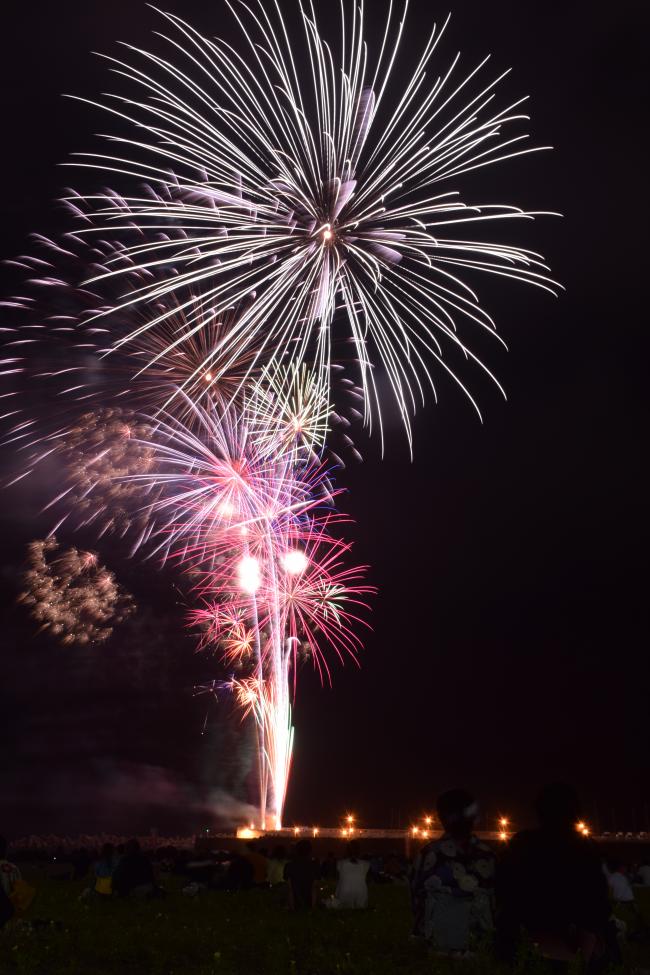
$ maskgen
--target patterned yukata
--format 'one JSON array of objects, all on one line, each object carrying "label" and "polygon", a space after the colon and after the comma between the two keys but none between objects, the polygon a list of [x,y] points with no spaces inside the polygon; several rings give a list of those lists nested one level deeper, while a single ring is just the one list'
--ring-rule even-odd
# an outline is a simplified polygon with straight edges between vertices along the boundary
[{"label": "patterned yukata", "polygon": [[493,928],[493,894],[495,867],[495,855],[491,848],[472,835],[466,848],[461,847],[446,833],[442,838],[425,845],[416,857],[410,878],[411,898],[414,917],[414,935],[426,938],[437,948],[447,951],[466,951],[472,941]]}]

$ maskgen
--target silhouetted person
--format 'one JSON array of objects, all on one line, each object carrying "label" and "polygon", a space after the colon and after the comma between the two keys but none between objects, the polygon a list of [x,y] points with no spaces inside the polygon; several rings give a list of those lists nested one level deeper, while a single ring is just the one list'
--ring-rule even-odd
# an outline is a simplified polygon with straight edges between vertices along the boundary
[{"label": "silhouetted person", "polygon": [[325,859],[322,863],[321,868],[321,876],[325,879],[331,880],[336,878],[337,874],[337,860],[334,852],[330,850],[327,854]]},{"label": "silhouetted person", "polygon": [[15,884],[20,877],[20,873],[15,865],[6,859],[8,845],[6,839],[0,836],[0,929],[14,916],[15,910],[14,906],[10,898]]},{"label": "silhouetted person", "polygon": [[253,866],[249,859],[238,852],[232,855],[227,871],[225,881],[225,886],[227,890],[234,891],[249,889],[253,886],[254,871]]},{"label": "silhouetted person", "polygon": [[19,870],[16,865],[10,862],[7,858],[8,843],[4,837],[0,837],[0,889],[10,898],[13,892],[16,882],[21,880],[21,875]]},{"label": "silhouetted person", "polygon": [[73,869],[73,879],[78,880],[83,879],[87,874],[92,861],[88,851],[84,846],[72,852],[71,859]]},{"label": "silhouetted person", "polygon": [[295,845],[293,859],[286,865],[285,876],[289,885],[289,905],[292,910],[302,910],[314,908],[317,902],[317,891],[316,882],[320,873],[319,864],[311,856],[312,847],[309,840],[303,839]]},{"label": "silhouetted person", "polygon": [[493,850],[472,834],[477,812],[477,804],[471,795],[462,789],[454,789],[441,795],[437,802],[437,811],[444,830],[443,837],[425,845],[416,856],[411,876],[411,894],[414,917],[413,935],[426,938],[435,949],[447,953],[462,953],[470,948],[473,939],[481,937],[493,927],[493,912],[492,907],[495,860]]},{"label": "silhouetted person", "polygon": [[252,868],[252,882],[254,886],[267,886],[268,858],[263,854],[254,842],[248,842],[246,846],[243,856],[250,864]]},{"label": "silhouetted person", "polygon": [[537,945],[545,956],[558,961],[567,961],[581,951],[588,963],[604,953],[609,937],[610,908],[606,880],[595,844],[575,829],[581,813],[578,799],[573,789],[564,784],[554,784],[543,788],[536,802],[539,828],[520,832],[509,841],[497,870],[497,928],[499,953],[505,958],[513,959],[522,930]]},{"label": "silhouetted person", "polygon": [[152,895],[155,891],[153,868],[150,861],[142,852],[137,839],[131,839],[126,844],[124,854],[118,863],[112,876],[112,889],[120,897],[131,895],[144,897]]},{"label": "silhouetted person", "polygon": [[95,880],[94,890],[99,894],[104,895],[110,895],[112,892],[112,880],[116,865],[116,856],[113,844],[106,842],[103,846],[98,859],[93,866],[93,872]]}]

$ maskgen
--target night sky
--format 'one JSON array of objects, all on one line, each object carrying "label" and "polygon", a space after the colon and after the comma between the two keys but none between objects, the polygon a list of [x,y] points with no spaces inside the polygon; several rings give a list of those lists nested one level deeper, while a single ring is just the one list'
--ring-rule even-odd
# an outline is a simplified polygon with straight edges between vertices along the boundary
[{"label": "night sky", "polygon": [[[639,149],[645,128],[642,96],[645,85],[642,4],[616,3],[601,20],[593,3],[464,2],[457,3],[440,56],[444,65],[461,49],[468,65],[492,51],[495,71],[513,66],[502,96],[530,94],[532,143],[556,149],[462,177],[464,197],[563,212],[564,216],[509,226],[511,241],[544,253],[567,292],[557,298],[520,285],[473,279],[509,347],[475,344],[508,390],[507,402],[486,382],[470,376],[483,411],[483,425],[454,385],[442,381],[438,406],[431,403],[415,418],[413,463],[397,420],[388,424],[386,455],[356,432],[365,460],[341,472],[342,506],[354,519],[355,557],[371,566],[370,582],[378,587],[361,667],[334,668],[334,687],[322,689],[315,674],[304,669],[295,708],[296,750],[286,821],[333,823],[350,807],[365,824],[394,825],[429,809],[440,790],[461,783],[477,793],[487,819],[504,810],[524,823],[534,791],[547,780],[568,779],[584,796],[586,818],[606,829],[649,828],[647,576],[647,400],[646,227],[638,204],[646,198],[647,169]],[[51,524],[36,517],[35,489],[26,484],[1,495],[3,630],[0,690],[0,832],[120,828],[191,829],[211,820],[210,810],[244,792],[252,752],[247,734],[191,691],[206,669],[182,627],[184,607],[170,575],[124,560],[113,544],[88,541],[137,597],[141,613],[103,647],[67,648],[33,635],[34,626],[14,603],[25,544]],[[96,148],[93,133],[106,130],[105,120],[91,109],[60,97],[63,92],[93,97],[117,86],[91,51],[115,52],[117,39],[150,46],[159,23],[154,11],[133,0],[65,0],[64,4],[11,2],[4,12],[0,91],[3,125],[1,258],[33,250],[27,235],[71,229],[55,199],[66,184],[90,189],[90,176],[56,168],[72,152]],[[225,5],[194,0],[167,0],[165,6],[208,34],[229,30]],[[433,15],[430,3],[414,0],[407,44],[418,41]],[[10,295],[19,280],[7,270],[0,291]]]}]

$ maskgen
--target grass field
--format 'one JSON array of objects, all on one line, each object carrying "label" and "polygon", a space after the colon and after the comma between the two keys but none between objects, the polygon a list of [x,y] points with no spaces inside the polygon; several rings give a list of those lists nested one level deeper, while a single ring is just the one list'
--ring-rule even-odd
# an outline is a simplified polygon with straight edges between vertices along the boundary
[{"label": "grass field", "polygon": [[[0,933],[0,973],[28,973],[36,975],[151,975],[327,975],[435,975],[453,971],[491,975],[499,971],[487,952],[470,962],[456,963],[431,956],[423,945],[409,941],[410,915],[406,888],[380,885],[371,889],[371,910],[349,913],[318,911],[308,915],[292,915],[286,910],[284,892],[255,890],[233,894],[212,891],[195,898],[183,897],[174,881],[167,881],[168,896],[158,901],[94,900],[90,905],[78,899],[84,884],[37,879],[28,875],[26,879],[38,883],[39,892],[28,917],[53,919],[61,924],[31,931],[29,925],[15,924]],[[631,951],[623,972],[650,971],[650,952],[647,948]],[[546,970],[531,956],[517,964],[520,975]],[[650,918],[650,901],[642,905]]]}]

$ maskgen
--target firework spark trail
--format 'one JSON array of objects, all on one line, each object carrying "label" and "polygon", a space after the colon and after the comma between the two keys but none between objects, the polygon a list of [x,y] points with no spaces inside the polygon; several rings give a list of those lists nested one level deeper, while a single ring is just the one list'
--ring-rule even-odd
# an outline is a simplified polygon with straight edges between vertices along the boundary
[{"label": "firework spark trail", "polygon": [[[381,416],[375,364],[383,365],[410,441],[410,417],[429,386],[435,391],[432,365],[451,376],[477,405],[447,359],[454,351],[498,381],[458,334],[463,322],[494,334],[494,323],[466,278],[478,271],[557,292],[541,256],[519,246],[466,239],[466,227],[538,216],[510,205],[464,204],[451,182],[477,169],[538,150],[526,145],[527,133],[517,133],[524,98],[498,109],[495,90],[507,72],[495,77],[486,73],[487,57],[466,74],[459,74],[460,55],[440,74],[436,68],[439,44],[447,25],[435,26],[402,93],[394,77],[405,19],[390,8],[379,54],[373,62],[365,39],[364,2],[341,8],[340,47],[335,54],[319,33],[312,5],[297,4],[308,69],[295,60],[290,33],[279,8],[257,3],[230,8],[241,31],[239,46],[204,37],[174,14],[161,13],[172,27],[169,58],[126,45],[126,60],[108,58],[112,71],[136,86],[133,96],[109,95],[101,107],[121,125],[136,125],[137,135],[111,134],[104,136],[119,152],[79,154],[75,164],[137,178],[156,187],[158,196],[129,194],[119,209],[101,194],[86,196],[92,226],[80,233],[118,233],[121,222],[142,229],[143,241],[126,246],[110,263],[109,274],[122,279],[134,266],[156,274],[156,282],[125,290],[121,308],[174,294],[197,329],[206,308],[216,313],[252,295],[248,308],[218,347],[225,364],[243,348],[253,347],[255,363],[312,361],[327,383],[332,356],[331,324],[338,308],[344,310],[357,355],[366,423]],[[118,346],[160,326],[169,313],[164,311],[127,337],[116,336]],[[181,228],[186,240],[151,238],[170,227]],[[176,269],[164,279],[166,265]]]},{"label": "firework spark trail", "polygon": [[[254,431],[245,424],[250,410],[220,414],[187,401],[196,416],[188,426],[174,416],[158,421],[155,438],[148,446],[156,454],[156,471],[126,479],[140,484],[151,479],[164,486],[162,496],[150,505],[150,514],[157,522],[149,544],[150,552],[188,568],[195,582],[193,591],[204,603],[190,613],[191,623],[201,629],[201,647],[218,647],[226,665],[244,673],[227,682],[245,713],[255,716],[260,760],[260,823],[266,822],[267,808],[275,824],[281,823],[292,751],[291,703],[300,658],[310,657],[323,680],[330,680],[328,649],[342,662],[347,655],[356,660],[361,643],[354,626],[364,621],[365,597],[372,589],[363,584],[364,568],[344,565],[350,546],[331,532],[342,520],[332,507],[335,493],[324,465],[313,458],[315,444],[301,432],[288,442],[283,409],[254,412]],[[307,411],[304,399],[297,402],[307,430],[313,429],[322,407],[318,397],[310,397]]]},{"label": "firework spark trail", "polygon": [[[108,273],[110,257],[125,252],[124,240],[103,240],[67,235],[64,245],[37,234],[38,255],[24,255],[8,263],[26,273],[22,294],[0,302],[0,420],[3,444],[12,446],[17,466],[13,477],[21,479],[36,468],[79,423],[81,412],[110,408],[154,413],[162,408],[181,413],[187,423],[195,416],[178,392],[200,405],[214,404],[218,409],[241,405],[250,384],[257,384],[260,404],[267,410],[272,399],[295,397],[321,397],[324,411],[318,422],[322,442],[326,418],[334,435],[335,461],[344,467],[340,454],[361,458],[348,433],[352,421],[360,418],[361,392],[348,377],[345,364],[333,366],[334,404],[325,406],[323,385],[304,367],[300,370],[277,366],[268,370],[255,361],[255,348],[249,343],[231,350],[227,358],[218,350],[250,302],[251,297],[217,315],[204,306],[195,324],[188,324],[192,306],[202,304],[197,296],[186,311],[179,308],[173,291],[162,300],[115,310],[124,281],[105,276],[91,288],[80,286],[89,269]],[[125,255],[129,282],[141,286],[156,279],[156,270],[142,271]],[[110,341],[130,334],[164,312],[168,314],[154,329],[144,328],[133,341],[113,348]],[[122,211],[126,205],[118,194],[110,193],[111,205]],[[295,377],[284,392],[279,381],[283,375]],[[77,217],[85,216],[81,199],[72,208]],[[175,227],[172,239],[187,241],[182,231]],[[140,240],[143,232],[132,230],[127,240]],[[86,322],[86,318],[101,315],[102,323]]]}]

